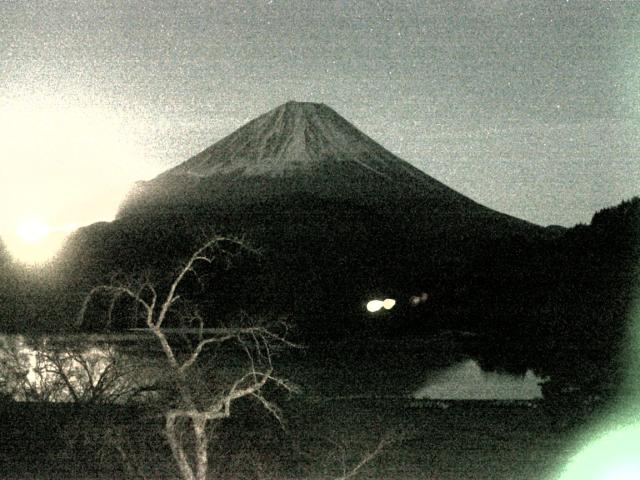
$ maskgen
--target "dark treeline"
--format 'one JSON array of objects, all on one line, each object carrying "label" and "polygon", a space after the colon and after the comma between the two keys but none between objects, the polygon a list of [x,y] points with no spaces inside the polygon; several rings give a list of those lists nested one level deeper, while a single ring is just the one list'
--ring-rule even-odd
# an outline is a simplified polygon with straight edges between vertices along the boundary
[{"label": "dark treeline", "polygon": [[595,214],[590,225],[578,225],[557,236],[542,240],[522,237],[515,237],[497,245],[478,265],[474,288],[476,293],[471,300],[478,315],[478,331],[486,335],[488,340],[480,348],[480,355],[487,368],[504,368],[519,372],[530,366],[555,380],[545,386],[547,397],[576,388],[587,394],[615,393],[626,370],[625,355],[631,324],[630,311],[634,297],[639,292],[638,267],[640,263],[640,198],[634,198],[615,207],[605,209]]}]

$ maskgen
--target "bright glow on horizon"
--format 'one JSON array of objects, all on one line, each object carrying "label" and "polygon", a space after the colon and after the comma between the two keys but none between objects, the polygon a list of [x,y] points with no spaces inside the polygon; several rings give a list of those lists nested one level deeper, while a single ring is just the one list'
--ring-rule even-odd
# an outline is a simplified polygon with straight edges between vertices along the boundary
[{"label": "bright glow on horizon", "polygon": [[21,221],[17,228],[17,233],[21,240],[22,240],[28,244],[35,244],[40,242],[51,233],[51,227],[39,219],[35,218],[36,219],[28,219]]},{"label": "bright glow on horizon", "polygon": [[31,96],[5,101],[0,105],[0,151],[3,158],[0,179],[0,236],[13,256],[17,261],[29,264],[45,262],[55,254],[70,231],[77,226],[96,222],[113,220],[122,201],[135,181],[149,178],[153,173],[133,138],[130,126],[109,107],[101,107],[92,99],[83,100],[76,98],[56,100],[54,96]]},{"label": "bright glow on horizon", "polygon": [[20,221],[14,229],[3,232],[3,240],[6,244],[9,252],[14,259],[24,264],[33,266],[44,264],[51,259],[62,246],[68,235],[78,227],[75,225],[52,226],[37,218],[28,218]]}]

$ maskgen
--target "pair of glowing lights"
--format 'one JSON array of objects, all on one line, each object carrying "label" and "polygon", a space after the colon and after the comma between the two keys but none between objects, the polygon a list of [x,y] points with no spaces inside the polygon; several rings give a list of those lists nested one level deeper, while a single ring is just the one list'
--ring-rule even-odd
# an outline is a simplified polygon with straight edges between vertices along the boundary
[{"label": "pair of glowing lights", "polygon": [[391,298],[387,298],[383,300],[376,299],[369,301],[366,306],[367,311],[374,313],[384,309],[385,310],[391,310],[396,304],[396,300]]}]

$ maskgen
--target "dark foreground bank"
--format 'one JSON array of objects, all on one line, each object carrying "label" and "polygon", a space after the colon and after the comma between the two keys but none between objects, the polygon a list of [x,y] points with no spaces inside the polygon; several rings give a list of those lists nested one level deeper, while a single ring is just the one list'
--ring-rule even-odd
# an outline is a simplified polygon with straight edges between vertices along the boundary
[{"label": "dark foreground bank", "polygon": [[[549,479],[571,454],[576,433],[598,414],[590,408],[563,408],[539,402],[424,402],[405,399],[297,400],[282,400],[285,422],[281,425],[254,402],[238,404],[237,414],[214,428],[211,440],[210,478],[261,479],[338,478],[383,442],[383,449],[358,471],[359,478],[429,479],[433,480],[492,479]],[[163,418],[151,409],[137,406],[82,406],[66,404],[4,403],[0,410],[2,433],[0,440],[0,477],[6,479],[37,479],[175,478],[170,451],[162,435]]]}]

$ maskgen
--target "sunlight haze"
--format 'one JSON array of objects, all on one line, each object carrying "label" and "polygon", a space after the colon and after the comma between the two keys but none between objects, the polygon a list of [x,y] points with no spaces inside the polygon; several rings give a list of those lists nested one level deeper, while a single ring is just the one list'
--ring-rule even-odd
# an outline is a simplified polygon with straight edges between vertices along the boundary
[{"label": "sunlight haze", "polygon": [[107,108],[74,99],[56,99],[52,96],[18,98],[0,105],[0,128],[3,134],[0,140],[0,150],[3,156],[0,190],[0,235],[16,260],[26,263],[40,263],[52,257],[70,231],[79,226],[114,218],[119,205],[135,180],[148,178],[151,172],[144,155],[127,129],[126,123]]}]

